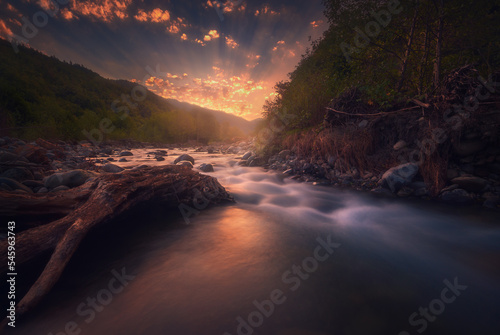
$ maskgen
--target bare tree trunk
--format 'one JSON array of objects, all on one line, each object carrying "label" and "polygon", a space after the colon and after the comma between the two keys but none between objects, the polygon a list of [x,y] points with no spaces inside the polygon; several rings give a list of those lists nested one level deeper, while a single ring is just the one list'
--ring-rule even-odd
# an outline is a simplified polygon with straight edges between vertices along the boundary
[{"label": "bare tree trunk", "polygon": [[[33,204],[32,213],[41,212],[43,204],[48,204],[51,211],[69,214],[51,223],[41,225],[18,233],[16,240],[16,262],[18,266],[48,250],[55,249],[43,272],[17,306],[17,316],[20,316],[35,306],[50,290],[57,281],[82,240],[93,227],[107,222],[143,202],[160,203],[166,207],[176,207],[181,204],[197,206],[201,199],[205,205],[233,200],[216,179],[193,171],[186,167],[178,166],[166,166],[126,171],[119,174],[105,174],[78,188],[53,194],[25,194],[0,192],[0,208],[4,208],[4,204],[8,205],[7,214],[20,214],[29,209],[29,203]],[[0,245],[0,263],[1,273],[7,270],[7,240],[1,240]],[[21,206],[15,208],[11,205],[16,202],[16,198],[21,202]],[[59,206],[54,205],[57,201],[61,202]],[[7,324],[5,319],[1,325]]]},{"label": "bare tree trunk", "polygon": [[[408,39],[407,47],[405,53],[401,66],[401,71],[400,79],[397,86],[397,91],[401,91],[402,88],[405,80],[405,77],[408,63],[410,55],[413,42],[415,29],[418,16],[418,7],[416,7]],[[418,3],[415,5],[418,6]]]},{"label": "bare tree trunk", "polygon": [[438,11],[439,17],[437,37],[436,50],[436,54],[434,66],[434,81],[433,79],[434,88],[437,89],[440,85],[441,62],[442,60],[442,45],[444,20],[443,15],[444,17],[443,9],[444,11],[444,0],[440,0]]}]

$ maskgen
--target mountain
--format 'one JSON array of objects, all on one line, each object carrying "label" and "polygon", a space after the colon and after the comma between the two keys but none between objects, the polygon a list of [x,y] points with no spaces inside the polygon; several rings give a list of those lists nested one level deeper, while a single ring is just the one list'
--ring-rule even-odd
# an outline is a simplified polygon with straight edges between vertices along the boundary
[{"label": "mountain", "polygon": [[221,111],[204,108],[196,105],[185,102],[181,102],[177,100],[173,99],[166,99],[171,105],[183,110],[190,111],[196,111],[209,113],[215,116],[216,120],[221,124],[226,123],[239,129],[243,131],[247,135],[252,133],[255,129],[258,124],[263,119],[259,118],[249,121],[241,117]]},{"label": "mountain", "polygon": [[160,97],[143,86],[124,80],[105,79],[98,74],[80,65],[64,62],[27,47],[20,47],[18,54],[13,52],[10,42],[0,39],[0,135],[8,135],[30,140],[38,137],[55,139],[74,140],[87,139],[96,142],[107,139],[130,139],[168,143],[194,140],[207,143],[211,141],[227,140],[249,134],[255,124],[239,117]]}]

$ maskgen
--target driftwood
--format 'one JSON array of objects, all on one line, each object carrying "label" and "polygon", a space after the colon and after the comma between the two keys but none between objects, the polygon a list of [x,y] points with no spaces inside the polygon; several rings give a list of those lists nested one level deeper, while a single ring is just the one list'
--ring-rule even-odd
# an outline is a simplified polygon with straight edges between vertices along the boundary
[{"label": "driftwood", "polygon": [[[0,192],[0,216],[14,218],[18,215],[51,213],[62,217],[54,221],[18,233],[16,237],[16,265],[18,266],[46,251],[54,249],[51,257],[42,273],[27,293],[17,305],[16,317],[20,316],[36,305],[51,289],[58,280],[67,264],[82,240],[94,226],[107,222],[143,202],[160,203],[167,207],[176,207],[182,204],[193,205],[193,199],[204,195],[204,200],[208,205],[233,200],[215,178],[197,173],[184,166],[166,166],[125,171],[119,174],[105,174],[77,188],[52,194],[27,194]],[[0,269],[4,274],[7,269],[7,241],[3,239],[0,243]]]}]

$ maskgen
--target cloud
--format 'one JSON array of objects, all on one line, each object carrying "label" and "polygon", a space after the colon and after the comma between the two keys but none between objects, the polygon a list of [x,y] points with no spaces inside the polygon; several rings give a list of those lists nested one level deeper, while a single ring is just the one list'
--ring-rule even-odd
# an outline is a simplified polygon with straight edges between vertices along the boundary
[{"label": "cloud", "polygon": [[155,23],[166,22],[170,20],[170,14],[168,10],[163,10],[159,8],[157,8],[149,12],[147,12],[143,10],[139,10],[138,13],[133,17],[137,20],[143,22],[153,22]]},{"label": "cloud", "polygon": [[325,22],[322,20],[316,20],[318,21],[313,21],[310,23],[313,28],[317,28]]},{"label": "cloud", "polygon": [[[79,1],[71,1],[69,5],[61,11],[61,14],[64,19],[69,20],[82,17],[87,17],[95,21],[111,22],[112,21],[118,19],[122,20],[129,17],[128,12],[128,8],[132,2],[132,0],[113,0],[115,1],[107,0],[83,0]],[[50,0],[40,0],[39,5],[44,9],[50,9],[53,5]]]},{"label": "cloud", "polygon": [[246,9],[246,4],[241,0],[228,0],[224,1],[212,0],[208,0],[204,5],[205,9],[212,8],[221,9],[223,13],[244,12]]},{"label": "cloud", "polygon": [[[255,117],[255,108],[252,97],[259,96],[260,101],[266,93],[262,93],[268,88],[263,81],[253,81],[247,73],[242,73],[238,75],[233,75],[229,74],[223,69],[214,65],[212,68],[212,72],[204,77],[195,77],[191,80],[186,72],[181,75],[167,74],[166,78],[162,78],[152,77],[148,78],[144,84],[152,91],[166,98],[170,98],[195,104],[203,107],[227,112],[242,116]],[[254,55],[253,58],[261,58]]]},{"label": "cloud", "polygon": [[13,35],[13,34],[12,30],[8,28],[6,23],[5,21],[0,19],[0,37],[2,37],[5,39],[9,39],[9,36]]},{"label": "cloud", "polygon": [[238,48],[239,44],[233,39],[229,36],[226,36],[225,39],[226,44],[233,49],[234,49]]},{"label": "cloud", "polygon": [[[189,26],[186,22],[187,22],[185,19],[181,18],[177,18],[173,20],[172,20],[166,30],[168,32],[172,34],[178,34],[180,33],[182,28],[185,28]],[[181,34],[181,38],[182,40],[182,36]],[[187,40],[187,36],[186,34],[186,38]]]},{"label": "cloud", "polygon": [[275,16],[280,14],[279,12],[272,10],[270,6],[266,4],[261,8],[255,11],[254,15],[257,16],[264,15]]},{"label": "cloud", "polygon": [[255,68],[258,64],[259,66],[259,60],[261,59],[261,55],[254,54],[251,54],[247,55],[248,60],[249,60],[247,64],[246,63],[246,68],[250,69],[250,70]]}]

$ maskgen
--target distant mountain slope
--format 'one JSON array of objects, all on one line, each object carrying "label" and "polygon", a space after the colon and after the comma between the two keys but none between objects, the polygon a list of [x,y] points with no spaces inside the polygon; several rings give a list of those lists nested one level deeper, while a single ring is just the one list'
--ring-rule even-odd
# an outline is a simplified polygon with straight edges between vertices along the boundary
[{"label": "distant mountain slope", "polygon": [[0,39],[0,135],[10,135],[31,140],[38,137],[72,140],[90,139],[98,141],[102,139],[120,139],[129,138],[142,141],[179,142],[194,140],[205,142],[228,139],[248,134],[252,127],[252,123],[236,116],[222,114],[195,106],[165,99],[148,90],[144,87],[125,80],[114,80],[106,79],[94,72],[80,65],[63,62],[54,57],[47,56],[33,49],[21,47],[19,53],[14,53],[9,42]]},{"label": "distant mountain slope", "polygon": [[262,119],[259,118],[251,121],[249,121],[241,117],[221,111],[204,108],[196,105],[185,102],[181,102],[173,99],[166,99],[171,105],[186,111],[197,111],[206,112],[211,114],[215,116],[216,120],[221,124],[226,122],[235,127],[241,129],[244,133],[249,134],[254,131],[257,125]]}]

